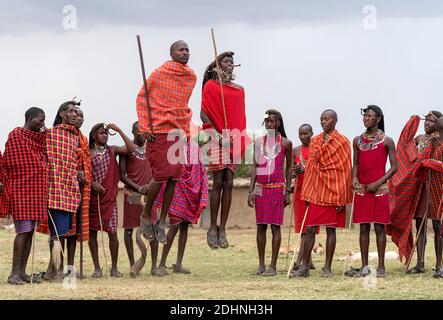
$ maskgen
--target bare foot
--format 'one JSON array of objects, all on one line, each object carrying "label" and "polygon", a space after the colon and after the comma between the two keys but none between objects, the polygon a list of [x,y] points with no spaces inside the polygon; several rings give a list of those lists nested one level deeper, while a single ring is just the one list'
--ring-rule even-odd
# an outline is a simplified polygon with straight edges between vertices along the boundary
[{"label": "bare foot", "polygon": [[156,276],[160,276],[158,277],[169,275],[169,274],[165,266],[160,266],[156,268],[153,275]]},{"label": "bare foot", "polygon": [[254,275],[262,275],[265,271],[265,267],[264,265],[260,265],[255,272],[255,273],[252,274]]},{"label": "bare foot", "polygon": [[190,270],[186,268],[181,265],[179,265],[173,264],[173,273],[179,273],[186,274],[190,274],[191,272]]},{"label": "bare foot", "polygon": [[291,272],[290,277],[293,278],[300,278],[304,277],[305,278],[310,276],[310,274],[309,267],[306,267],[302,265],[301,266],[296,269],[296,270]]},{"label": "bare foot", "polygon": [[277,275],[276,268],[270,266],[266,271],[261,274],[264,276],[273,276]]},{"label": "bare foot", "polygon": [[377,271],[377,276],[378,278],[382,278],[386,277],[386,273],[384,268],[378,268]]}]

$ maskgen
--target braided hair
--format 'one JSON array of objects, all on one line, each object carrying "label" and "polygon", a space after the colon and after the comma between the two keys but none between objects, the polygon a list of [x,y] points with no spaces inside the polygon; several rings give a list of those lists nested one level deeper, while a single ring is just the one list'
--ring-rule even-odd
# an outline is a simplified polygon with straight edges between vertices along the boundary
[{"label": "braided hair", "polygon": [[371,110],[375,112],[377,116],[381,118],[379,124],[378,122],[378,127],[381,131],[385,132],[384,115],[382,109],[376,105],[368,105],[366,108],[362,109],[363,114],[364,113],[369,110]]},{"label": "braided hair", "polygon": [[91,130],[89,136],[89,148],[91,149],[93,148],[95,144],[95,140],[94,137],[97,131],[102,128],[104,129],[105,128],[105,124],[103,123],[99,123],[95,125],[94,125]]},{"label": "braided hair", "polygon": [[[274,109],[270,109],[265,112],[265,115],[274,115],[277,120],[279,120],[279,124],[280,123],[277,129],[278,132],[285,138],[287,138],[286,132],[285,132],[283,119],[281,114],[278,110]],[[265,122],[264,120],[263,123]]]},{"label": "braided hair", "polygon": [[[216,70],[216,61],[214,60],[205,70],[203,78],[202,89],[205,85],[208,80],[214,80],[218,79],[218,76]],[[217,56],[217,60],[220,66],[222,60],[226,57],[230,57],[233,58],[234,54],[234,52],[230,51],[226,51]]]},{"label": "braided hair", "polygon": [[70,105],[78,106],[82,105],[81,104],[80,100],[79,102],[73,100],[71,101],[67,101],[60,105],[59,110],[58,108],[57,114],[54,121],[53,125],[54,127],[62,123],[62,118],[60,115],[61,112],[68,110],[68,109]]}]

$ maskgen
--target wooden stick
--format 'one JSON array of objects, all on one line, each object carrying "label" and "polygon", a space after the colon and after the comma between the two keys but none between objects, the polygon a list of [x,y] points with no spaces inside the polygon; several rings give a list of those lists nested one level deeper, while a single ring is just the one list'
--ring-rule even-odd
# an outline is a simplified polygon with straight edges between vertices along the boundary
[{"label": "wooden stick", "polygon": [[108,279],[110,276],[110,270],[107,258],[105,247],[103,232],[103,227],[101,214],[100,201],[100,194],[97,194],[98,207],[99,219],[101,231],[101,236],[103,252],[104,257],[106,266],[108,270]]},{"label": "wooden stick", "polygon": [[[353,223],[354,206],[355,200],[355,191],[354,189],[353,194],[351,208],[350,218],[348,232],[348,241],[350,245],[351,243],[351,227]],[[345,270],[347,266],[347,262],[348,260],[346,255],[342,274],[343,278],[345,275]]]},{"label": "wooden stick", "polygon": [[[64,259],[64,252],[63,247],[61,243],[59,234],[57,228],[57,227],[54,220],[53,219],[51,214],[49,210],[48,211],[48,216],[49,216],[54,228],[58,242],[60,246],[60,248],[62,255],[62,259]],[[54,256],[52,261],[55,268],[54,260]],[[59,266],[55,266],[58,267],[55,269],[58,269]],[[54,242],[54,247],[55,245],[55,240]],[[59,259],[59,257],[56,258]],[[55,271],[57,272],[57,270]]]},{"label": "wooden stick", "polygon": [[[298,177],[298,175],[295,180],[294,190],[292,202],[291,207],[291,213],[289,230],[288,241],[286,259],[286,269],[288,269],[288,260],[289,256],[290,242],[292,230],[292,223],[293,219],[294,211],[295,193],[295,189],[297,185]],[[295,252],[294,253],[295,255]]]},{"label": "wooden stick", "polygon": [[36,227],[35,225],[34,230],[32,242],[32,249],[31,266],[31,278],[30,283],[33,284],[34,269],[34,265],[35,249],[35,243],[36,231]]},{"label": "wooden stick", "polygon": [[83,225],[82,227],[83,220],[82,216],[83,212],[83,210],[84,209],[80,208],[79,222],[80,228],[80,267],[80,273],[79,278],[81,279],[85,278],[83,276]]},{"label": "wooden stick", "polygon": [[307,207],[305,211],[305,212],[301,227],[297,242],[294,250],[294,254],[289,268],[287,274],[288,279],[290,276],[290,274],[294,266],[295,260],[296,254],[295,256],[295,251],[298,246],[299,246],[301,239],[302,233],[305,223],[305,222],[307,215],[309,207]]},{"label": "wooden stick", "polygon": [[216,44],[214,30],[215,29],[211,28],[211,32],[213,45],[215,58],[216,68],[219,81],[220,85],[221,92],[222,108],[223,106],[224,119],[225,129],[227,129],[227,118],[225,105],[223,89],[223,84],[220,72],[220,66],[217,57],[218,57]]},{"label": "wooden stick", "polygon": [[150,129],[152,134],[154,134],[151,111],[150,105],[149,103],[148,90],[146,78],[144,62],[140,34],[135,37],[137,38],[138,48],[141,66],[142,72],[143,82],[145,94],[145,100],[146,100],[148,116]]},{"label": "wooden stick", "polygon": [[428,190],[426,202],[426,208],[424,216],[419,228],[413,248],[407,263],[405,266],[406,273],[409,269],[409,267],[415,252],[415,249],[418,243],[419,238],[424,225],[424,223],[427,219],[428,212],[429,210],[430,196],[430,190],[431,182],[432,172],[433,171],[429,170],[427,185],[426,186]]}]

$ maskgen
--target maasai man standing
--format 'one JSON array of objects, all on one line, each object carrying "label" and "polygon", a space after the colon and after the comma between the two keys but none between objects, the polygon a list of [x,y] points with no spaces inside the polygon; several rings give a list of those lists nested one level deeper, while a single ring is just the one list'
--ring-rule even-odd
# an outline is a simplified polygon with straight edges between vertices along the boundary
[{"label": "maasai man standing", "polygon": [[[91,277],[97,278],[102,277],[102,269],[100,265],[98,252],[97,231],[101,230],[108,233],[112,267],[111,265],[110,277],[122,277],[123,275],[117,268],[119,244],[117,233],[118,221],[118,208],[117,203],[118,187],[118,183],[120,179],[119,168],[116,158],[117,155],[126,155],[135,151],[136,148],[132,141],[127,137],[121,129],[114,124],[107,124],[99,123],[92,128],[89,137],[89,143],[92,161],[92,189],[90,203],[89,214],[90,231],[89,246],[94,266],[94,272]],[[107,145],[109,135],[108,130],[110,129],[117,131],[124,141],[126,146],[123,147]]]},{"label": "maasai man standing", "polygon": [[8,209],[9,199],[7,191],[4,186],[7,184],[7,179],[6,172],[5,172],[2,154],[0,151],[0,215],[1,219],[6,217],[8,213]]},{"label": "maasai man standing", "polygon": [[[387,232],[392,238],[393,242],[397,245],[401,261],[406,265],[410,262],[414,241],[412,231],[412,220],[417,213],[423,217],[417,220],[417,234],[420,229],[420,225],[426,212],[426,218],[434,218],[438,215],[436,211],[431,213],[430,202],[430,183],[429,175],[431,171],[419,169],[431,158],[434,147],[432,141],[437,139],[438,132],[436,135],[435,126],[436,122],[433,116],[429,114],[426,118],[425,123],[425,130],[426,134],[424,138],[413,139],[419,127],[420,119],[418,115],[412,116],[403,129],[399,139],[396,152],[399,166],[397,173],[389,180],[391,212],[391,224],[387,226]],[[424,241],[419,236],[417,247],[418,257],[416,266],[406,272],[410,273],[424,273]],[[427,193],[425,198],[424,209],[419,206],[422,193]],[[424,223],[420,234],[426,230]],[[435,227],[438,227],[438,223],[433,223]],[[438,260],[438,249],[436,251]],[[440,266],[436,264],[437,269]],[[419,213],[424,210],[423,214]]]},{"label": "maasai man standing", "polygon": [[[12,271],[7,283],[18,285],[31,282],[31,277],[26,274],[26,267],[31,248],[33,235],[38,222],[47,220],[48,190],[48,167],[46,151],[45,115],[44,110],[32,107],[25,112],[25,125],[14,129],[9,135],[6,144],[3,160],[7,182],[6,189],[10,197],[8,207],[8,211],[13,217],[17,235],[14,242]],[[41,282],[41,278],[32,276],[34,282]]]},{"label": "maasai man standing", "polygon": [[[271,109],[266,111],[264,121],[267,133],[262,137],[258,138],[255,143],[256,156],[255,159],[256,163],[253,167],[248,198],[248,204],[250,208],[255,207],[257,228],[257,243],[259,259],[259,266],[255,273],[257,275],[270,276],[275,276],[277,273],[276,265],[281,242],[281,226],[283,222],[284,212],[284,208],[290,204],[290,195],[292,152],[292,142],[287,138],[281,113],[276,110]],[[268,225],[271,225],[272,235],[272,253],[271,262],[267,270],[265,264],[266,232]]]},{"label": "maasai man standing", "polygon": [[[395,144],[392,138],[386,136],[384,126],[384,116],[380,107],[374,105],[370,105],[362,109],[363,121],[366,131],[362,134],[354,138],[353,143],[354,156],[353,161],[353,184],[355,191],[354,216],[353,222],[360,224],[360,246],[362,262],[362,267],[358,273],[346,275],[368,276],[371,273],[368,265],[369,237],[372,222],[373,222],[377,240],[378,260],[377,277],[385,277],[385,271],[384,260],[386,244],[386,240],[385,225],[390,224],[389,190],[387,184],[388,179],[397,171],[398,167],[395,151]],[[388,156],[390,161],[390,169],[386,172],[386,164]]]},{"label": "maasai man standing", "polygon": [[[139,123],[135,122],[132,127],[132,132],[134,137],[133,141],[137,148],[135,152],[127,156],[123,155],[119,156],[120,180],[125,184],[123,225],[124,231],[124,240],[126,249],[130,263],[131,269],[134,264],[133,233],[134,228],[140,227],[140,215],[142,214],[143,208],[141,201],[142,196],[147,194],[150,187],[150,182],[152,178],[152,172],[151,167],[146,155],[146,138],[140,132],[139,127]],[[158,243],[155,239],[150,242],[152,267],[151,265],[151,274],[155,273],[158,250]],[[150,214],[152,218],[151,223],[156,221],[157,215]]]},{"label": "maasai man standing", "polygon": [[[155,238],[162,244],[167,244],[165,232],[165,220],[173,197],[176,184],[181,177],[182,171],[181,159],[186,157],[185,148],[185,141],[190,137],[190,124],[192,112],[188,105],[189,100],[196,82],[196,76],[194,72],[187,64],[190,56],[188,46],[185,42],[180,40],[173,43],[170,48],[170,54],[172,61],[168,61],[151,73],[147,80],[148,94],[152,123],[150,123],[144,87],[140,91],[137,98],[137,109],[140,131],[147,136],[146,153],[152,169],[152,185],[147,195],[146,205],[141,218],[141,226],[144,237],[151,242]],[[160,217],[155,225],[151,224],[151,211],[162,184],[166,182],[165,196]],[[152,132],[150,125],[154,131]]]},{"label": "maasai man standing", "polygon": [[331,266],[336,243],[336,228],[344,228],[346,219],[346,205],[352,202],[351,184],[352,180],[351,149],[349,140],[335,129],[338,119],[336,112],[332,110],[327,110],[322,113],[320,120],[324,132],[312,138],[310,146],[310,153],[306,168],[301,195],[301,199],[309,203],[305,224],[307,228],[304,251],[302,259],[303,265],[292,274],[296,277],[309,277],[309,264],[311,260],[311,254],[315,241],[315,233],[319,226],[326,226],[327,238],[325,264],[323,268],[323,277],[332,277]]},{"label": "maasai man standing", "polygon": [[79,183],[81,176],[77,170],[77,148],[79,144],[79,132],[75,125],[77,121],[77,105],[80,103],[73,101],[67,101],[60,106],[53,124],[52,128],[48,130],[46,142],[49,165],[49,185],[48,206],[49,212],[47,221],[39,226],[38,231],[49,234],[53,241],[50,241],[50,249],[51,257],[47,271],[43,278],[46,280],[61,280],[63,269],[63,261],[62,248],[65,238],[67,243],[67,256],[68,268],[73,268],[76,248],[77,234],[77,224],[76,215],[81,201],[81,197]]},{"label": "maasai man standing", "polygon": [[[213,185],[210,198],[211,224],[207,234],[207,243],[211,249],[224,248],[229,248],[225,229],[230,209],[232,198],[233,181],[237,166],[241,161],[245,151],[246,145],[249,141],[246,134],[245,93],[244,88],[232,81],[236,78],[233,73],[234,63],[233,57],[234,53],[229,51],[221,54],[217,57],[220,68],[222,83],[220,83],[215,60],[206,69],[203,81],[202,103],[200,116],[203,123],[203,129],[209,131],[211,136],[208,171],[212,173],[213,179]],[[217,226],[218,214],[221,205],[220,226]]]},{"label": "maasai man standing", "polygon": [[[160,276],[167,275],[166,264],[167,257],[177,232],[179,231],[178,248],[176,263],[172,265],[174,273],[190,274],[190,270],[184,267],[182,263],[186,246],[189,224],[196,224],[204,208],[206,207],[208,198],[208,179],[206,173],[206,168],[199,158],[200,152],[198,145],[191,140],[187,152],[187,163],[183,165],[183,174],[176,187],[174,196],[169,210],[170,226],[167,236],[167,243],[163,248],[161,260],[159,266],[154,274]],[[164,186],[155,202],[156,208],[161,209],[164,195]]]},{"label": "maasai man standing", "polygon": [[[309,157],[309,148],[313,133],[312,126],[308,124],[304,124],[299,127],[299,138],[303,145],[298,146],[293,149],[293,160],[292,173],[295,180],[293,206],[294,212],[294,223],[295,233],[299,233],[302,232],[300,244],[300,250],[298,254],[297,259],[294,265],[294,270],[298,269],[302,263],[301,259],[304,253],[303,252],[306,230],[306,224],[301,232],[301,227],[303,223],[303,219],[306,211],[306,202],[301,200],[301,191],[304,179],[304,173],[306,169],[306,164]],[[315,269],[315,268],[311,260],[310,263],[310,269]],[[317,229],[317,235],[320,231],[320,228]]]}]

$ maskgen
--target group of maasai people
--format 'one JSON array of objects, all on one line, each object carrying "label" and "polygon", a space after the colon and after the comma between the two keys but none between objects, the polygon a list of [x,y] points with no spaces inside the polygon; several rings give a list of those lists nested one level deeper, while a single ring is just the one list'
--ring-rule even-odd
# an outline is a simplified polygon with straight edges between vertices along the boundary
[{"label": "group of maasai people", "polygon": [[[380,107],[371,104],[361,110],[365,130],[352,143],[336,129],[338,114],[330,108],[321,113],[320,120],[323,132],[315,136],[311,125],[303,124],[299,129],[300,146],[294,147],[286,134],[282,115],[278,110],[268,109],[264,116],[265,134],[252,141],[246,133],[245,90],[235,82],[233,51],[227,51],[217,56],[204,72],[200,115],[207,138],[194,137],[190,131],[192,112],[188,104],[196,83],[196,74],[188,65],[190,55],[188,45],[182,40],[173,43],[170,48],[171,59],[152,72],[145,81],[136,99],[137,121],[132,125],[132,140],[115,124],[98,123],[91,128],[89,139],[80,132],[85,118],[79,102],[67,101],[59,107],[52,129],[45,129],[45,111],[34,107],[25,112],[25,126],[14,129],[9,135],[0,164],[0,217],[13,216],[16,232],[11,273],[7,282],[16,285],[45,280],[59,281],[73,269],[77,242],[88,241],[94,267],[93,278],[103,277],[103,269],[99,259],[98,231],[102,231],[101,242],[104,250],[103,232],[108,233],[111,264],[106,270],[113,277],[123,277],[117,266],[119,249],[117,196],[119,180],[124,184],[124,210],[123,217],[124,241],[131,268],[129,275],[135,278],[146,262],[147,250],[143,238],[149,241],[151,256],[151,274],[155,276],[168,275],[166,260],[178,232],[178,253],[171,272],[189,274],[190,270],[182,265],[187,240],[189,224],[196,224],[210,199],[210,225],[207,235],[207,245],[214,250],[231,246],[225,232],[231,204],[234,177],[248,144],[254,143],[254,161],[247,203],[256,213],[259,266],[253,274],[265,276],[276,276],[285,207],[292,203],[296,233],[301,233],[300,250],[291,272],[292,277],[308,277],[313,266],[311,253],[321,226],[326,228],[326,257],[322,275],[332,277],[332,264],[336,243],[336,228],[344,228],[346,224],[346,208],[351,207],[352,222],[360,225],[361,267],[348,269],[345,275],[363,277],[369,275],[368,255],[371,224],[374,224],[378,254],[377,277],[386,277],[384,262],[387,233],[398,247],[401,259],[408,267],[415,247],[418,253],[417,266],[407,269],[407,273],[423,273],[427,220],[432,219],[435,236],[435,277],[443,279],[442,260],[443,117],[439,111],[431,111],[425,117],[425,134],[416,136],[420,121],[419,115],[411,117],[402,132],[396,149],[393,139],[385,135],[384,116]],[[46,273],[27,275],[26,268],[36,231],[49,235],[50,260]],[[265,262],[266,236],[268,224],[272,232],[272,258],[267,268]],[[108,137],[118,132],[126,145],[122,146],[108,146]],[[142,257],[135,262],[133,241],[134,229]],[[212,175],[213,182],[209,200],[207,171]],[[415,245],[411,228],[415,217],[417,233]],[[159,243],[163,244],[161,259],[157,266]],[[389,157],[390,169],[385,169]],[[64,269],[65,257],[68,269]]]}]

